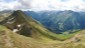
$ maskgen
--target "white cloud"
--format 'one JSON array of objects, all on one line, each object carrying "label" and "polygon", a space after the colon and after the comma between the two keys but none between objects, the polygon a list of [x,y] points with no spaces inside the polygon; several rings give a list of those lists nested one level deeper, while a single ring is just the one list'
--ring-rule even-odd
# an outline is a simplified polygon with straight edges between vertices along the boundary
[{"label": "white cloud", "polygon": [[33,2],[31,4],[33,10],[76,10],[80,11],[81,10],[85,10],[85,2],[82,0],[71,0],[67,1],[67,0],[63,2],[64,1],[58,0],[33,0]]},{"label": "white cloud", "polygon": [[17,9],[26,10],[33,10],[37,11],[44,10],[74,10],[78,11],[85,10],[85,1],[83,0],[15,0],[9,3],[3,2],[5,1],[0,1],[0,10],[10,9],[19,10]]},{"label": "white cloud", "polygon": [[0,11],[3,10],[28,10],[30,7],[30,1],[28,0],[8,0],[10,1],[6,0],[0,0]]},{"label": "white cloud", "polygon": [[22,5],[17,1],[7,3],[9,2],[2,2],[1,0],[0,5],[0,10],[15,10],[13,9],[17,6],[18,6]]}]

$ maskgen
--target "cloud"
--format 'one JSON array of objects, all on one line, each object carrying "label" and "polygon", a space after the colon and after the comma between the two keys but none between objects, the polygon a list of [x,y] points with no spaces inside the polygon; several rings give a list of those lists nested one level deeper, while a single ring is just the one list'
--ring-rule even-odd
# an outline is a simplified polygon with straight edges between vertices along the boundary
[{"label": "cloud", "polygon": [[7,10],[5,9],[16,10],[20,9],[23,10],[32,10],[36,11],[47,10],[68,10],[81,11],[85,10],[85,0],[7,0],[9,1],[5,0],[0,0],[0,6],[1,4],[0,9],[1,10]]},{"label": "cloud", "polygon": [[0,0],[0,11],[3,10],[29,10],[30,6],[30,2],[32,1],[26,0]]},{"label": "cloud", "polygon": [[66,0],[34,0],[31,4],[33,10],[75,10],[73,11],[77,10],[78,11],[85,10],[85,2],[82,0],[76,0],[78,1],[74,0],[68,0],[70,1]]},{"label": "cloud", "polygon": [[18,1],[10,1],[10,2],[3,0],[4,1],[0,0],[0,10],[14,10],[14,8],[21,5]]}]

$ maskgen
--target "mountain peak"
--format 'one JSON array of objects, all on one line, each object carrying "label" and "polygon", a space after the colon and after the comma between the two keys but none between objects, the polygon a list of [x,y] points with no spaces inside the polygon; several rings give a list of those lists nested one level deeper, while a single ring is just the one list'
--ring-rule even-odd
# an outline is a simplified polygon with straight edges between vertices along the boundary
[{"label": "mountain peak", "polygon": [[15,11],[12,13],[15,14],[23,13],[23,11],[19,10]]}]

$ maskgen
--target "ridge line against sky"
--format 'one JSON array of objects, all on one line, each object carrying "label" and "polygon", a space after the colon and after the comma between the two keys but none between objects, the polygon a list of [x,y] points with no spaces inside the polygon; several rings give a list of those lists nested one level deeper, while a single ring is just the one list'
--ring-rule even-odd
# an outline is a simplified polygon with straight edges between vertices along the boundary
[{"label": "ridge line against sky", "polygon": [[18,9],[23,10],[31,10],[35,11],[48,10],[67,10],[80,11],[85,11],[85,0],[0,0],[0,11],[3,10],[20,10]]}]

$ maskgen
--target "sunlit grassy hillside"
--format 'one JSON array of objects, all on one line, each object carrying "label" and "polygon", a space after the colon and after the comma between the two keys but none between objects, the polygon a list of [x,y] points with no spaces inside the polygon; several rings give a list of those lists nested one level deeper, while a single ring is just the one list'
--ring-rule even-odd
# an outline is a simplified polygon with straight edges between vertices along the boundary
[{"label": "sunlit grassy hillside", "polygon": [[[61,34],[56,34],[52,32],[45,28],[46,27],[42,25],[42,24],[35,20],[31,17],[29,16],[27,17],[22,11],[18,10],[19,11],[16,11],[10,16],[5,19],[4,18],[2,22],[0,22],[1,26],[0,24],[0,48],[85,48],[85,30],[83,30],[85,29],[76,31],[73,33],[68,33],[68,31],[65,32]],[[18,31],[16,32],[13,31],[13,29],[18,29]],[[17,25],[21,25],[21,27],[17,27]]]}]

